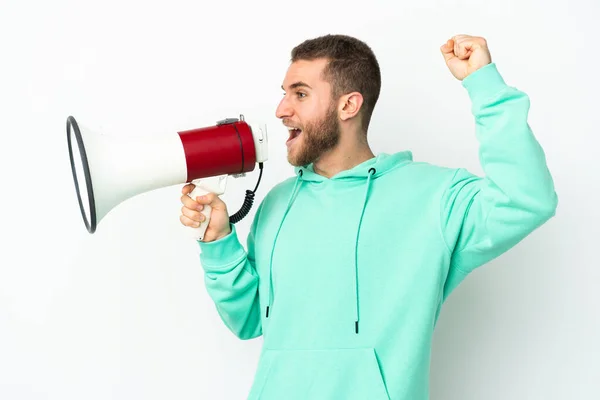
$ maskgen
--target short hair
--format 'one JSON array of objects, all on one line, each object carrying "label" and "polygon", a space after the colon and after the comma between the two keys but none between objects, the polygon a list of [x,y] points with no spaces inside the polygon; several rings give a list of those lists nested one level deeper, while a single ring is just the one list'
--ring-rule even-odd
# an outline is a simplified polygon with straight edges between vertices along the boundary
[{"label": "short hair", "polygon": [[381,87],[381,74],[379,64],[372,50],[365,42],[350,36],[338,34],[330,34],[306,40],[292,49],[291,54],[291,62],[302,60],[312,60],[324,58],[329,61],[325,69],[323,78],[331,84],[334,99],[338,99],[341,95],[355,91],[360,92],[363,97],[363,104],[359,113],[362,114],[362,129],[366,135],[374,108],[378,100]]}]

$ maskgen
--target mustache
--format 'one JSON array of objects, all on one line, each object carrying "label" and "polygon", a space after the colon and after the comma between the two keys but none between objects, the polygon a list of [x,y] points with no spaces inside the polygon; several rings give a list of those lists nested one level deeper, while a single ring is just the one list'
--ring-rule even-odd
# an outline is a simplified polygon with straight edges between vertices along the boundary
[{"label": "mustache", "polygon": [[292,121],[288,119],[283,119],[282,122],[284,126],[290,126],[301,127],[301,125],[299,124],[297,124]]}]

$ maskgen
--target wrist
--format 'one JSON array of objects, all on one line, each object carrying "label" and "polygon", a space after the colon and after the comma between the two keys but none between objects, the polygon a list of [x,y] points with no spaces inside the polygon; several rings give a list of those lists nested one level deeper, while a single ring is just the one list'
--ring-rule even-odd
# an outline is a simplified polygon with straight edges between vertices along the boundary
[{"label": "wrist", "polygon": [[463,87],[467,90],[469,96],[475,106],[479,106],[497,95],[501,91],[508,87],[507,85],[499,72],[495,63],[490,63],[478,69],[465,78],[462,82]]},{"label": "wrist", "polygon": [[214,241],[220,240],[228,236],[232,233],[231,223],[230,222],[227,226],[227,229],[217,235]]},{"label": "wrist", "polygon": [[219,232],[214,232],[210,231],[208,236],[206,234],[203,240],[198,240],[199,243],[211,243],[219,241],[228,237],[231,233],[232,232],[231,223],[229,223],[226,229],[223,230]]},{"label": "wrist", "polygon": [[198,241],[201,252],[200,256],[203,267],[208,270],[218,269],[227,264],[244,256],[244,249],[237,236],[237,233],[234,226],[231,226],[231,231],[228,235],[210,242]]}]

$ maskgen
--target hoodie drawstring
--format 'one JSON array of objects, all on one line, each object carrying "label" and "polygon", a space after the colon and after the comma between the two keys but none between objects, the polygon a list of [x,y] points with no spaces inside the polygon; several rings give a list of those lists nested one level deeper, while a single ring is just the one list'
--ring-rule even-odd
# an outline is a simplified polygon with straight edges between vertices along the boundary
[{"label": "hoodie drawstring", "polygon": [[369,174],[367,180],[364,198],[361,212],[358,224],[355,243],[354,252],[355,285],[355,333],[358,334],[359,332],[359,321],[360,317],[359,312],[359,289],[358,266],[358,246],[360,231],[365,210],[367,201],[371,186],[371,179],[373,175],[376,171],[375,168],[369,168]]},{"label": "hoodie drawstring", "polygon": [[[358,244],[362,222],[366,206],[371,187],[372,177],[376,172],[375,168],[370,168],[368,174],[361,212],[359,219],[354,246],[354,276],[355,316],[355,333],[358,334],[359,322],[360,317],[359,312],[359,290],[358,267]],[[270,256],[268,293],[268,303],[266,307],[266,318],[269,318],[269,314],[273,299],[273,281],[272,274],[274,250],[275,250],[277,240],[283,224],[293,202],[295,196],[299,189],[303,173],[301,169],[300,170],[291,194],[284,214],[281,220],[276,233]]]},{"label": "hoodie drawstring", "polygon": [[267,290],[268,290],[268,303],[266,307],[266,318],[270,317],[269,316],[269,311],[272,304],[273,298],[273,284],[272,271],[274,251],[276,246],[277,239],[284,221],[291,207],[294,198],[299,188],[299,185],[304,171],[300,170],[287,205],[286,210],[281,220],[277,231],[275,236],[273,245],[271,250],[269,270],[269,282]]}]

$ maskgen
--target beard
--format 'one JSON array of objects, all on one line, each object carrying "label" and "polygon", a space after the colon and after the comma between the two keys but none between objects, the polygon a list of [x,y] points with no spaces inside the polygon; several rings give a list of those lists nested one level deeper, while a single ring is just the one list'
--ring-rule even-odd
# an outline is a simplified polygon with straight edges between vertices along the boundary
[{"label": "beard", "polygon": [[339,142],[341,133],[339,123],[336,112],[336,104],[332,103],[323,118],[306,123],[302,130],[300,141],[292,146],[293,150],[288,155],[288,162],[294,166],[305,166],[315,162],[323,155],[334,148]]}]

